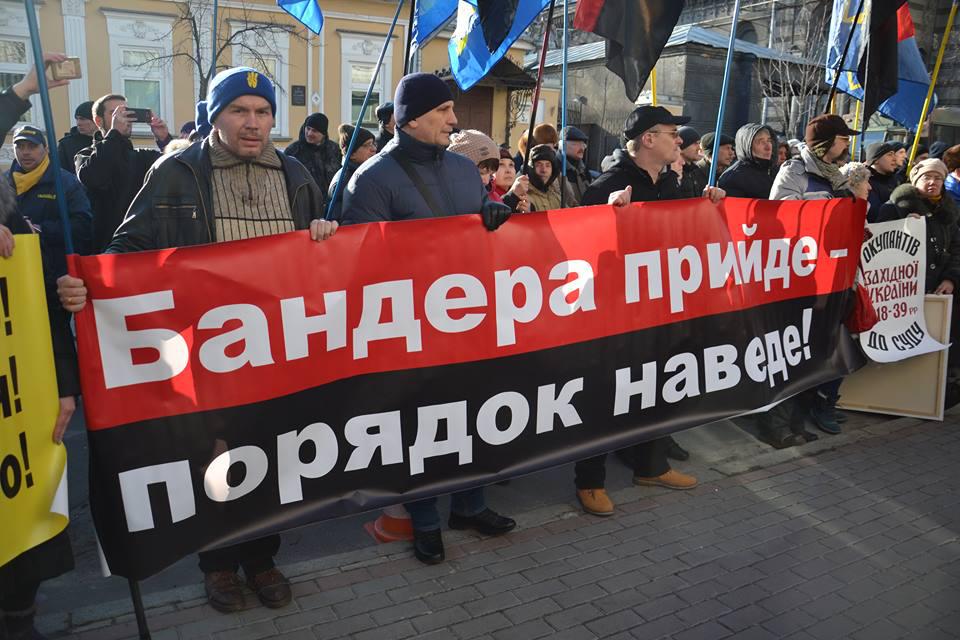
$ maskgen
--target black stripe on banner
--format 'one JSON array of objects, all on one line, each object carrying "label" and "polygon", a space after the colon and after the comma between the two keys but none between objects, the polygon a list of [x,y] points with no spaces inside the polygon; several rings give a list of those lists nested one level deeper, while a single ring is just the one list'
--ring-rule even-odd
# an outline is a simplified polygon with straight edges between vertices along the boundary
[{"label": "black stripe on banner", "polygon": [[[252,405],[148,421],[90,433],[93,512],[103,548],[113,573],[140,579],[199,549],[224,545],[321,520],[484,484],[579,459],[760,407],[848,373],[861,364],[848,355],[857,351],[841,323],[851,295],[847,292],[787,301],[538,352],[485,361],[363,376]],[[464,465],[457,452],[425,458],[420,472],[411,453],[434,422],[426,419],[418,427],[419,408],[450,404],[441,415],[462,416],[468,440]],[[258,470],[239,463],[229,466],[229,485],[251,491],[222,503],[207,497],[210,485],[215,492],[226,465],[210,472],[213,484],[203,482],[211,461],[228,450],[266,460],[261,481]],[[363,441],[368,429],[374,437],[393,430],[369,425],[399,423],[400,445],[376,450],[370,459],[348,442],[344,431],[352,417],[387,414],[354,430],[354,441]],[[633,395],[629,413],[615,416],[617,390],[655,370],[657,394]],[[314,422],[335,440],[304,443],[297,458],[288,455],[278,464],[278,436],[287,443]],[[319,457],[336,463],[320,477],[293,478],[303,497],[290,501],[290,471]],[[548,406],[565,385],[576,388],[583,386],[569,400],[580,420],[567,427]],[[758,383],[748,375],[748,359],[758,372],[758,343],[764,358],[784,363],[788,379],[777,373],[772,388],[768,376]],[[145,492],[135,493],[145,480],[127,472],[127,503],[125,507],[117,474],[155,465],[167,465]],[[704,354],[730,355],[742,377],[736,386],[706,392],[731,383],[729,366],[704,366]],[[438,423],[437,441],[444,442],[456,429],[456,419]],[[617,384],[617,371],[630,367],[629,376]],[[513,407],[495,411],[494,397]],[[181,485],[164,485],[163,478],[180,477]],[[128,533],[131,516],[138,532]],[[783,354],[785,340],[792,367]],[[524,406],[530,411],[522,424]]]}]

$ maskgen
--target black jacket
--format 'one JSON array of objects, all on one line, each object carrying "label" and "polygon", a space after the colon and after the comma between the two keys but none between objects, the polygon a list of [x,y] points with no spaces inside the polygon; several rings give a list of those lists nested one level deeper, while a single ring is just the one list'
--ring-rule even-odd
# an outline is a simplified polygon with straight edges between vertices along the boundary
[{"label": "black jacket", "polygon": [[96,134],[94,144],[80,151],[76,156],[77,177],[87,190],[93,214],[93,252],[98,253],[105,249],[122,221],[131,203],[142,186],[149,169],[162,155],[159,151],[151,149],[134,149],[131,141],[115,130],[110,130],[106,136]]},{"label": "black jacket", "polygon": [[394,135],[395,134],[391,133],[381,124],[377,135],[375,139],[377,151],[381,151],[386,145],[389,142],[393,139]]},{"label": "black jacket", "polygon": [[305,125],[301,125],[299,139],[285,148],[284,153],[297,159],[308,171],[313,178],[324,197],[335,174],[339,171],[342,164],[342,153],[338,145],[328,137],[319,145],[310,144],[306,140],[304,131]]},{"label": "black jacket", "polygon": [[868,212],[868,222],[876,222],[881,207],[889,201],[894,190],[901,184],[896,172],[885,175],[878,172],[871,165],[870,170],[871,176],[869,180],[871,190],[868,196],[868,201],[870,204],[870,208]]},{"label": "black jacket", "polygon": [[730,197],[769,199],[777,169],[773,161],[755,158],[752,151],[753,140],[762,131],[768,131],[772,141],[777,141],[776,133],[768,126],[757,124],[746,124],[737,131],[735,143],[737,159],[719,178],[717,184]]},{"label": "black jacket", "polygon": [[0,129],[5,135],[15,127],[18,123],[20,116],[31,108],[31,104],[28,100],[23,100],[13,92],[12,87],[0,92]]},{"label": "black jacket", "polygon": [[684,164],[683,173],[680,184],[680,191],[683,198],[694,198],[701,197],[708,183],[708,177],[700,166],[695,162],[689,162]]},{"label": "black jacket", "polygon": [[882,206],[878,214],[878,222],[882,222],[906,218],[910,213],[918,213],[926,218],[927,245],[926,252],[927,260],[925,286],[927,294],[934,291],[944,279],[951,281],[956,287],[960,285],[960,228],[958,224],[960,212],[950,196],[944,193],[940,202],[936,205],[922,196],[913,185],[907,184],[898,187],[893,191],[890,201]]},{"label": "black jacket", "polygon": [[[210,158],[208,139],[194,143],[183,151],[165,157],[151,168],[147,175],[142,189],[131,204],[127,216],[106,249],[106,253],[120,253],[204,244],[216,241],[216,229],[211,180],[213,168]],[[296,229],[308,229],[311,220],[323,217],[323,197],[304,165],[283,153],[278,152],[285,178],[291,211]]]},{"label": "black jacket", "polygon": [[612,167],[600,175],[588,188],[584,195],[582,205],[606,204],[611,193],[625,189],[629,185],[633,187],[631,202],[637,202],[678,199],[682,198],[676,173],[669,169],[660,174],[655,184],[646,171],[638,167],[626,151],[619,149],[614,151],[614,163]]},{"label": "black jacket", "polygon": [[79,133],[75,125],[58,143],[58,151],[61,168],[75,175],[76,174],[75,157],[80,151],[90,146],[94,143],[93,137]]},{"label": "black jacket", "polygon": [[343,167],[335,174],[328,189],[327,199],[328,206],[333,197],[338,184],[342,182],[340,189],[328,219],[340,222],[342,218],[342,213],[343,201],[347,185],[349,181],[360,165],[350,160],[346,160]]}]

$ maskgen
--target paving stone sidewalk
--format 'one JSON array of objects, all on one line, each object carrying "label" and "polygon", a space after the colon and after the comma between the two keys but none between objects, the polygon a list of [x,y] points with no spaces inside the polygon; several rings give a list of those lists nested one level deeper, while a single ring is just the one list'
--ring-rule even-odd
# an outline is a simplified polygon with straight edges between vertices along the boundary
[{"label": "paving stone sidewalk", "polygon": [[[295,601],[278,612],[259,607],[232,615],[218,614],[192,591],[189,598],[152,607],[148,613],[154,640],[285,638],[428,639],[641,638],[779,640],[848,639],[859,640],[960,638],[960,429],[954,420],[939,424],[914,421],[815,455],[728,477],[714,473],[689,493],[630,488],[616,493],[617,514],[605,519],[582,514],[571,504],[520,519],[519,530],[503,538],[483,539],[471,535],[448,536],[446,564],[429,567],[416,562],[402,543],[324,559],[326,565],[293,577]],[[52,636],[103,640],[137,637],[129,605],[114,617],[84,622],[59,613],[40,620]]]}]

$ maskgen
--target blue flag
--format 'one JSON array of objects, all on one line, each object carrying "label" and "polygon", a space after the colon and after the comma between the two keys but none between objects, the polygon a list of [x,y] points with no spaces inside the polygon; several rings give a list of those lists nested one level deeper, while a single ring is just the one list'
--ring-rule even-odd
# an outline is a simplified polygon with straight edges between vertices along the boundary
[{"label": "blue flag", "polygon": [[317,0],[277,0],[278,6],[284,10],[314,33],[319,35],[324,22],[323,15]]},{"label": "blue flag", "polygon": [[457,0],[410,0],[416,2],[416,7],[412,29],[413,44],[411,48],[411,52],[422,46],[439,31],[450,20],[457,8]]},{"label": "blue flag", "polygon": [[448,45],[452,74],[462,90],[468,90],[483,78],[506,53],[541,11],[549,5],[550,0],[519,0],[512,24],[505,38],[495,47],[488,44],[475,1],[459,0],[456,30]]},{"label": "blue flag", "polygon": [[854,32],[850,45],[841,70],[841,76],[837,85],[837,89],[861,101],[864,97],[863,88],[858,77],[858,67],[865,52],[868,38],[867,26],[869,22],[870,12],[867,4],[854,24],[859,0],[834,0],[830,27],[826,65],[826,83],[832,85],[838,65],[851,30]]}]

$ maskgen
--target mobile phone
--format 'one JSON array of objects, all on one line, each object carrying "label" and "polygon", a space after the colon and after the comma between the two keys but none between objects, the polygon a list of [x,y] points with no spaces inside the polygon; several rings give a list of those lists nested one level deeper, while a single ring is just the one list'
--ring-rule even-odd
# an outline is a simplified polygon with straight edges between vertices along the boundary
[{"label": "mobile phone", "polygon": [[50,65],[52,78],[55,80],[67,80],[78,79],[82,77],[81,65],[79,57],[69,57],[61,62],[55,62]]},{"label": "mobile phone", "polygon": [[127,107],[127,111],[133,113],[135,117],[134,122],[141,123],[150,123],[152,119],[152,111],[147,108],[137,108]]}]

